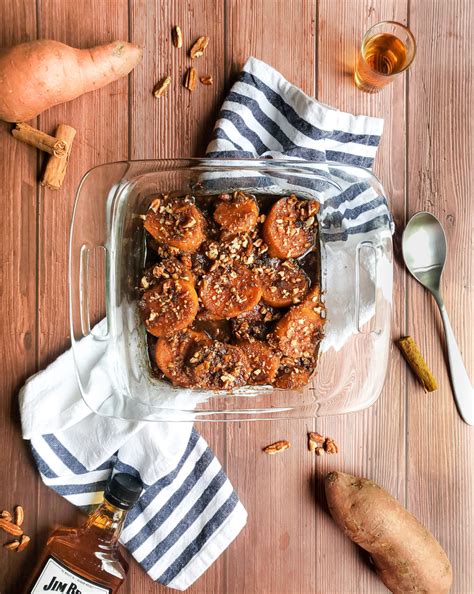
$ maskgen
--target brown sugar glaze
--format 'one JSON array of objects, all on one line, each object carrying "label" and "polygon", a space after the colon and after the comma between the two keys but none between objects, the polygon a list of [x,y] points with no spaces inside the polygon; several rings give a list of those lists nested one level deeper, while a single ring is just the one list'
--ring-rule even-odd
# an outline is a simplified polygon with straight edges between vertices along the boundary
[{"label": "brown sugar glaze", "polygon": [[[318,204],[295,196],[277,197],[273,195],[238,193],[193,197],[174,194],[154,196],[145,220],[147,248],[144,273],[138,283],[139,308],[146,328],[151,369],[156,377],[182,387],[230,391],[241,386],[270,384],[276,387],[295,389],[308,383],[316,367],[319,344],[323,335],[325,312],[320,299],[320,259],[317,218]],[[159,309],[150,317],[150,303],[160,302],[163,286],[170,292],[177,280],[185,286],[178,288],[197,294],[197,311],[189,324],[190,297],[182,298],[182,315],[168,316]],[[175,240],[172,225],[178,225]]]}]

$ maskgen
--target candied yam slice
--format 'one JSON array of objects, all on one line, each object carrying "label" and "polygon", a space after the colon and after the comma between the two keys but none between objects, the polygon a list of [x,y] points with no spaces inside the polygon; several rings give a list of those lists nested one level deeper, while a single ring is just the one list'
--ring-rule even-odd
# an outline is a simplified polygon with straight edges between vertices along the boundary
[{"label": "candied yam slice", "polygon": [[222,228],[231,233],[237,234],[252,231],[257,223],[259,215],[259,210],[256,202],[253,197],[237,191],[231,199],[229,195],[222,195],[225,199],[221,199],[214,212],[214,219]]},{"label": "candied yam slice", "polygon": [[255,273],[243,265],[235,264],[235,265],[218,267],[205,275],[202,280],[199,293],[204,308],[217,319],[228,319],[250,310],[260,301],[262,290]]},{"label": "candied yam slice", "polygon": [[274,258],[266,262],[257,269],[263,290],[262,299],[267,305],[278,308],[285,307],[301,302],[307,293],[309,285],[309,280],[307,276],[299,266],[289,260],[282,261],[278,259]]},{"label": "candied yam slice", "polygon": [[280,318],[282,314],[278,311],[260,301],[255,307],[248,311],[243,313],[236,317],[231,319],[231,324],[232,330],[236,339],[241,340],[255,339],[262,340],[266,338],[272,327],[270,323]]},{"label": "candied yam slice", "polygon": [[313,356],[318,346],[323,334],[324,320],[319,313],[314,310],[317,309],[305,304],[294,307],[279,320],[275,326],[272,336],[273,343],[282,353],[288,357],[296,358]]},{"label": "candied yam slice", "polygon": [[192,284],[186,281],[169,279],[144,292],[139,302],[139,306],[144,322],[147,331],[157,337],[170,335],[190,325],[196,316],[198,309],[198,296]]},{"label": "candied yam slice", "polygon": [[192,264],[189,256],[185,256],[177,257],[171,256],[145,270],[140,282],[140,288],[147,289],[155,286],[160,282],[167,279],[180,280],[190,282],[194,287],[195,283],[195,277],[191,269]]},{"label": "candied yam slice", "polygon": [[216,390],[231,390],[245,385],[248,379],[250,370],[247,359],[243,351],[235,346],[215,340],[204,345],[195,351],[188,362],[193,385],[203,389]]},{"label": "candied yam slice", "polygon": [[267,344],[261,341],[255,340],[246,340],[237,342],[237,346],[242,349],[246,356],[250,367],[250,373],[248,383],[252,385],[263,385],[272,383],[280,365],[280,356]]},{"label": "candied yam slice", "polygon": [[162,196],[156,198],[151,204],[146,216],[144,227],[156,241],[189,254],[194,253],[205,239],[205,220],[203,215],[190,198],[186,197],[174,197]]},{"label": "candied yam slice", "polygon": [[299,199],[293,195],[277,201],[272,207],[264,222],[262,233],[264,240],[268,246],[268,252],[271,257],[284,258],[295,258],[301,256],[313,246],[315,239],[315,232],[317,225],[316,215],[319,209],[319,202]]},{"label": "candied yam slice", "polygon": [[175,386],[188,387],[192,387],[192,382],[186,362],[190,355],[200,347],[210,341],[209,337],[203,332],[185,329],[169,337],[162,337],[158,339],[155,349],[155,360],[158,367],[161,371]]}]

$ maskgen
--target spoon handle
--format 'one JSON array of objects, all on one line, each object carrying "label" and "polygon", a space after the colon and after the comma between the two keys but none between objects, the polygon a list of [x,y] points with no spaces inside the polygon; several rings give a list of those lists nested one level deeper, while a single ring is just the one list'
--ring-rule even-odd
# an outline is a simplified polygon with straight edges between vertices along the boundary
[{"label": "spoon handle", "polygon": [[445,332],[450,372],[452,386],[455,400],[460,414],[464,421],[470,425],[474,425],[474,392],[460,353],[451,324],[448,317],[446,309],[441,297],[435,296],[438,305],[440,310]]}]

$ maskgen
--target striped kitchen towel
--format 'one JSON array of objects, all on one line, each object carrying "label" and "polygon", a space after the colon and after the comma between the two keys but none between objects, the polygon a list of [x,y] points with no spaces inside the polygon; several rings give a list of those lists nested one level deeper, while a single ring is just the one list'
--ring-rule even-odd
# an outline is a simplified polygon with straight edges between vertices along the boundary
[{"label": "striped kitchen towel", "polygon": [[[101,501],[106,482],[112,472],[128,472],[140,477],[144,484],[144,490],[136,505],[128,514],[120,541],[154,580],[177,590],[185,590],[203,573],[237,536],[246,523],[247,515],[216,457],[191,423],[151,423],[133,422],[100,416],[91,412],[82,399],[76,382],[72,352],[68,350],[44,370],[29,379],[20,392],[20,403],[23,437],[30,440],[33,454],[43,482],[69,501],[85,510]],[[97,372],[107,373],[101,351],[105,347],[89,335],[78,343],[79,356]]]},{"label": "striped kitchen towel", "polygon": [[[284,181],[275,174],[260,174],[257,182],[253,173],[246,182],[243,175],[233,183],[249,190],[256,188],[260,190],[277,185],[283,190],[311,194],[322,203],[320,218],[321,232],[327,241],[346,241],[349,236],[365,234],[393,225],[386,199],[375,191],[368,182],[355,181],[349,170],[343,174],[336,168],[331,168],[331,161],[371,169],[383,129],[383,119],[364,116],[357,116],[336,110],[315,100],[290,83],[278,72],[260,60],[249,58],[226,99],[219,114],[207,152],[208,157],[221,159],[270,158],[279,160],[308,160],[321,179],[305,178],[304,167],[299,171],[295,161],[294,172],[290,180],[286,175]],[[331,185],[323,180],[329,174],[338,181],[339,192],[329,191]],[[207,182],[217,188],[220,182],[224,188],[228,179]]]}]

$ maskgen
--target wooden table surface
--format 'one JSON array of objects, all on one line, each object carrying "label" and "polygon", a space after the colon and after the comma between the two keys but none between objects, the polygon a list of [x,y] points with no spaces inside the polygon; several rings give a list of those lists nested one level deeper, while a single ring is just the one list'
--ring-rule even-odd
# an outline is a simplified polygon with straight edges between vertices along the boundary
[{"label": "wooden table surface", "polygon": [[[375,168],[390,198],[396,225],[393,336],[414,335],[440,383],[438,392],[424,395],[394,345],[391,349],[389,374],[381,397],[373,407],[357,414],[313,420],[223,425],[199,424],[199,428],[215,451],[249,512],[249,522],[239,538],[189,591],[195,594],[340,594],[351,593],[372,594],[386,591],[354,545],[333,525],[324,508],[320,479],[328,469],[340,469],[372,478],[388,489],[438,537],[454,567],[453,593],[474,593],[474,429],[461,421],[455,409],[446,368],[440,319],[432,299],[406,274],[400,261],[400,235],[408,216],[425,209],[439,217],[446,231],[450,255],[442,284],[452,322],[470,377],[474,377],[472,327],[473,236],[472,115],[472,30],[474,2],[467,0],[170,0],[3,0],[0,24],[0,47],[38,38],[53,38],[82,48],[116,39],[128,39],[145,46],[144,59],[129,78],[41,114],[32,124],[49,133],[62,121],[79,129],[66,181],[61,192],[43,190],[36,182],[44,163],[35,150],[11,138],[9,125],[1,123],[0,211],[1,319],[0,509],[23,503],[32,544],[22,555],[0,550],[0,593],[19,593],[21,577],[29,572],[51,526],[58,522],[75,523],[78,511],[40,483],[27,443],[21,440],[16,392],[28,376],[47,365],[69,345],[68,306],[66,298],[68,235],[75,188],[86,169],[106,161],[202,155],[218,108],[245,59],[251,54],[268,62],[313,97],[343,110],[384,117],[385,129]],[[365,94],[353,87],[352,74],[356,49],[366,29],[382,19],[408,23],[418,42],[418,54],[409,72],[376,96]],[[179,86],[159,102],[150,94],[156,80],[169,73],[180,78],[187,64],[186,54],[171,47],[170,32],[174,24],[182,26],[187,47],[191,39],[206,33],[212,41],[198,65],[215,78],[212,88],[199,85],[192,95]],[[340,444],[341,454],[324,459],[311,456],[305,449],[306,431],[312,429],[332,436]],[[163,593],[133,561],[123,594]],[[266,457],[260,447],[282,437],[293,441],[293,448],[280,456]]]}]

